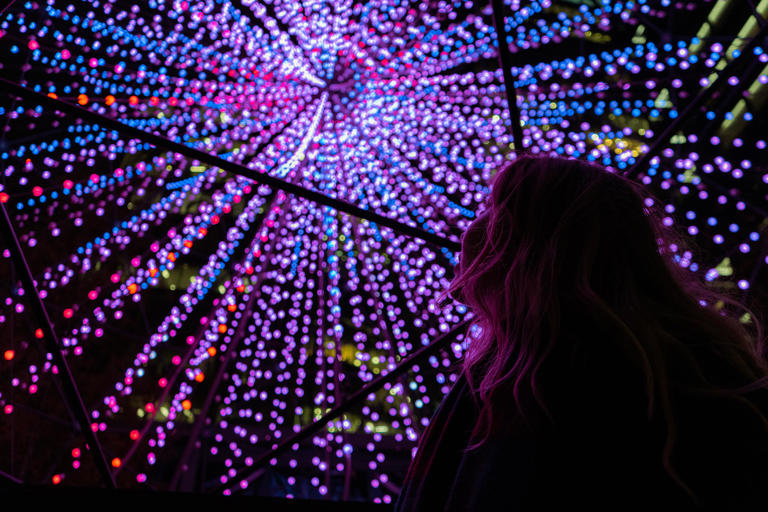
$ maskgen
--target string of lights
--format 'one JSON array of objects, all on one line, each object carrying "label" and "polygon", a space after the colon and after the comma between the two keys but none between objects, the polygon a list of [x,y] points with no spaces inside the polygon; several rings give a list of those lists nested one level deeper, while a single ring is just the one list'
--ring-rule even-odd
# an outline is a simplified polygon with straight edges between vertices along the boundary
[{"label": "string of lights", "polygon": [[[642,183],[654,195],[665,222],[687,236],[693,247],[669,246],[676,262],[711,286],[759,304],[765,300],[766,144],[764,137],[768,76],[765,30],[766,2],[637,0],[557,1],[388,0],[366,3],[349,0],[150,0],[140,5],[121,0],[12,2],[0,15],[1,80],[0,201],[19,247],[7,235],[0,246],[0,400],[5,428],[0,433],[0,472],[20,482],[78,486],[114,482],[117,487],[392,503],[421,434],[460,370],[472,313],[456,301],[438,309],[433,298],[448,285],[458,259],[459,237],[482,209],[495,169],[518,152],[559,155],[599,163]],[[61,398],[73,389],[81,396],[82,416],[73,424],[77,400]]]}]

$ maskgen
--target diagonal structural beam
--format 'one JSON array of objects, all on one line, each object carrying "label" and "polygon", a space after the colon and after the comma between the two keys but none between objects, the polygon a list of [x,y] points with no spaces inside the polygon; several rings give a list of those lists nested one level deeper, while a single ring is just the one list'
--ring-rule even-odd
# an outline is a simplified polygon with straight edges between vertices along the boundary
[{"label": "diagonal structural beam", "polygon": [[754,0],[746,0],[747,3],[753,14],[755,18],[757,23],[762,27],[767,23],[766,18],[759,12],[757,7],[753,1]]},{"label": "diagonal structural beam", "polygon": [[0,10],[0,15],[1,15],[10,7],[14,4],[16,0],[11,0],[7,2],[3,2],[4,4]]},{"label": "diagonal structural beam", "polygon": [[504,7],[503,0],[491,0],[497,41],[499,65],[502,71],[510,120],[514,146],[515,150],[518,154],[524,152],[523,141],[523,135],[519,111],[517,107],[517,96],[513,78],[511,73],[512,63],[512,59],[507,42],[507,35],[504,23]]},{"label": "diagonal structural beam", "polygon": [[52,354],[54,363],[60,370],[58,375],[62,382],[65,397],[85,438],[91,454],[104,483],[108,488],[115,489],[116,485],[101,445],[91,426],[86,407],[83,401],[72,373],[67,362],[61,345],[56,334],[44,304],[36,287],[33,275],[27,262],[10,218],[4,204],[0,203],[0,229],[10,251],[14,263],[19,270],[20,278],[30,298],[30,305],[43,333],[43,340],[46,346],[46,350]]},{"label": "diagonal structural beam", "polygon": [[[422,362],[455,339],[459,332],[470,324],[471,319],[465,319],[443,335],[428,345],[421,348],[399,364],[395,369],[375,379],[354,393],[315,422],[307,426],[292,436],[285,439],[281,442],[274,444],[272,449],[259,457],[249,468],[250,473],[246,476],[238,478],[238,483],[228,489],[231,493],[241,489],[242,483],[250,483],[261,475],[261,468],[270,460],[285,452],[292,446],[311,436],[323,428],[326,424],[366,398],[370,394],[376,392],[386,384],[398,378],[413,366]],[[220,487],[217,491],[224,491],[225,487]]]},{"label": "diagonal structural beam", "polygon": [[23,481],[7,473],[0,471],[0,482],[5,483],[7,487],[11,487],[23,485]]},{"label": "diagonal structural beam", "polygon": [[297,185],[265,173],[260,173],[236,163],[140,129],[128,126],[119,121],[96,113],[89,110],[33,91],[16,83],[0,78],[0,90],[4,90],[11,94],[52,109],[96,123],[106,129],[110,129],[128,137],[139,139],[158,147],[167,149],[223,170],[284,191],[317,203],[322,204],[391,229],[402,234],[418,238],[439,247],[445,247],[455,252],[460,251],[460,242],[447,239],[432,232],[402,223],[396,220],[346,202]]},{"label": "diagonal structural beam", "polygon": [[757,35],[742,49],[740,54],[720,71],[716,79],[710,86],[703,90],[688,104],[680,115],[672,121],[650,147],[625,174],[626,177],[632,177],[645,168],[649,162],[669,141],[684,121],[688,119],[716,91],[720,90],[737,67],[744,61],[752,57],[754,49],[763,42],[768,34],[768,23],[762,25]]}]

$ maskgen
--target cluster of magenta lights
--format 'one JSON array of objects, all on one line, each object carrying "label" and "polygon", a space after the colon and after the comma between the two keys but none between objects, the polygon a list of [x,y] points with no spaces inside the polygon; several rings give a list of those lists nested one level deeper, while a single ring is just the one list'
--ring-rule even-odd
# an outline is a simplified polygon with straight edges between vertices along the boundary
[{"label": "cluster of magenta lights", "polygon": [[[491,2],[426,2],[155,0],[142,4],[51,0],[14,4],[0,15],[3,76],[29,89],[239,165],[255,177],[265,174],[456,241],[487,197],[492,176],[513,150],[506,91],[514,87],[526,150],[575,157],[626,172],[652,151],[652,158],[633,175],[655,194],[670,226],[680,227],[704,252],[670,246],[679,264],[718,286],[749,292],[761,288],[766,175],[761,104],[768,75],[766,46],[744,49],[763,22],[735,2],[603,1],[588,3],[510,0],[503,3],[513,82],[508,89],[498,68]],[[393,502],[421,432],[456,376],[463,349],[463,336],[344,411],[316,432],[272,457],[273,450],[471,315],[460,303],[436,310],[432,298],[449,284],[458,253],[194,159],[181,149],[158,148],[139,137],[100,126],[97,117],[64,115],[4,92],[0,102],[0,200],[9,214],[111,470],[119,486]],[[3,473],[30,483],[94,484],[98,477],[94,461],[57,391],[59,369],[40,341],[44,335],[6,246],[1,246],[0,329],[11,334],[0,341],[0,404],[5,418]],[[656,140],[726,68],[733,74],[721,90],[659,147]],[[25,425],[43,423],[50,464],[25,462],[25,448],[43,444]],[[676,30],[662,35],[657,27],[669,25]]]}]

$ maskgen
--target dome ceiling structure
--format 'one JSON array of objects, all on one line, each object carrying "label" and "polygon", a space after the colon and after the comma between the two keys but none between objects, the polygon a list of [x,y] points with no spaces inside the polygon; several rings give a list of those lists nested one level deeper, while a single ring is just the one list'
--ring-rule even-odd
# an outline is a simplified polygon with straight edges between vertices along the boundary
[{"label": "dome ceiling structure", "polygon": [[[147,1],[17,1],[0,13],[1,77],[0,198],[39,292],[32,290],[9,235],[0,240],[0,405],[3,413],[0,470],[8,481],[80,486],[114,481],[118,487],[394,502],[420,435],[457,375],[471,313],[459,302],[438,308],[432,299],[451,282],[461,234],[482,207],[492,176],[516,149],[594,161],[633,177],[661,200],[666,219],[701,250],[670,246],[677,262],[713,286],[758,305],[765,297],[767,167],[764,111],[768,73],[765,39],[768,1],[501,1],[508,49],[508,85],[499,64],[493,5],[463,1]],[[423,349],[423,356],[363,396],[359,392]],[[510,119],[506,91],[513,88],[516,110]],[[523,140],[514,140],[512,126],[519,123]],[[50,327],[35,306],[43,304]]]}]

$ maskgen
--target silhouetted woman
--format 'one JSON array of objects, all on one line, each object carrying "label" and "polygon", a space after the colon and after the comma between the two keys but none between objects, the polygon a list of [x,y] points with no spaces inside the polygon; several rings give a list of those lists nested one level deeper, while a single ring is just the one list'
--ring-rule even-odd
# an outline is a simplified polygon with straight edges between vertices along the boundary
[{"label": "silhouetted woman", "polygon": [[555,505],[595,507],[622,510],[651,507],[655,510],[685,509],[694,505],[731,510],[768,510],[768,381],[759,320],[748,309],[748,327],[736,318],[734,298],[708,290],[693,273],[675,264],[670,246],[681,241],[663,223],[651,196],[633,181],[602,168],[575,160],[522,156],[508,164],[495,175],[485,209],[462,235],[462,251],[453,282],[440,298],[442,304],[447,294],[469,306],[475,316],[461,374],[433,417],[420,442],[395,510],[546,510]]}]

